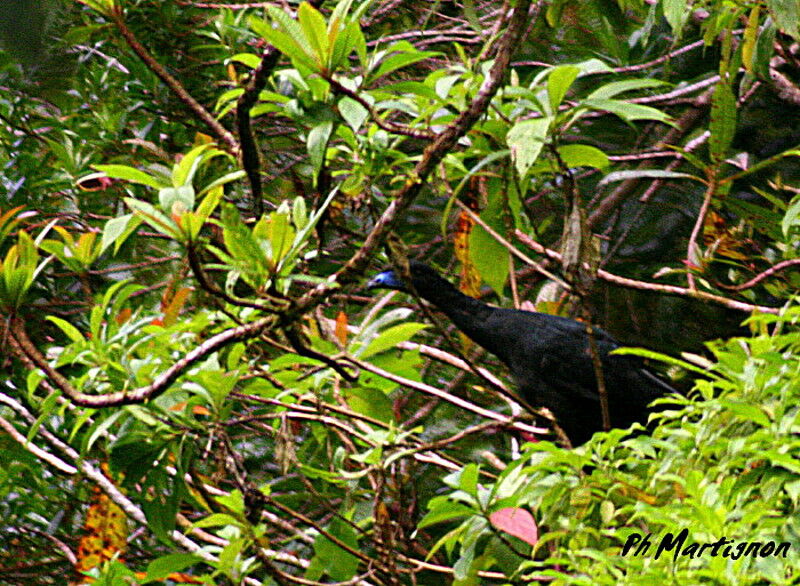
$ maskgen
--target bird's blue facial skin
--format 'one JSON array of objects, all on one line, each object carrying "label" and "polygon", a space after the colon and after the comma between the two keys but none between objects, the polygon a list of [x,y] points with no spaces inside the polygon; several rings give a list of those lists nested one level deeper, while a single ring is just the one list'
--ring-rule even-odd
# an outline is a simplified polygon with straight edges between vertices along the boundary
[{"label": "bird's blue facial skin", "polygon": [[397,276],[393,270],[388,270],[378,274],[369,281],[367,285],[369,289],[377,288],[394,289],[403,290],[404,286],[401,280]]}]

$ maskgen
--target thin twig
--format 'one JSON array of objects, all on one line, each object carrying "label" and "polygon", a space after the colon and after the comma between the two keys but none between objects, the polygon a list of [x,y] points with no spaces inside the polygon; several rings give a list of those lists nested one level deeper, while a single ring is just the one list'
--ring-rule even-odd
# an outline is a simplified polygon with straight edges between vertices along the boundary
[{"label": "thin twig", "polygon": [[[779,314],[782,308],[750,304],[730,299],[717,295],[698,290],[692,290],[683,287],[646,282],[619,276],[601,269],[597,273],[598,278],[617,285],[629,288],[645,290],[688,297],[718,304],[728,308],[750,313],[756,311],[764,313]],[[517,229],[515,233],[516,238],[539,254],[543,254],[556,261],[560,261],[561,255],[556,251],[547,248],[535,241],[522,231]]]}]

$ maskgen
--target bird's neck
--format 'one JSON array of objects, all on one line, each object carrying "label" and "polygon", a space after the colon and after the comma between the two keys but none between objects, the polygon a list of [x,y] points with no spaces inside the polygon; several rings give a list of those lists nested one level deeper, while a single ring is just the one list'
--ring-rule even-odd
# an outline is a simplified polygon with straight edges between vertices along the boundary
[{"label": "bird's neck", "polygon": [[431,303],[448,316],[453,323],[472,340],[485,347],[485,339],[488,333],[484,325],[490,314],[498,309],[461,292],[445,279],[440,279],[433,283],[428,283],[424,286],[417,287],[417,292],[422,298]]}]

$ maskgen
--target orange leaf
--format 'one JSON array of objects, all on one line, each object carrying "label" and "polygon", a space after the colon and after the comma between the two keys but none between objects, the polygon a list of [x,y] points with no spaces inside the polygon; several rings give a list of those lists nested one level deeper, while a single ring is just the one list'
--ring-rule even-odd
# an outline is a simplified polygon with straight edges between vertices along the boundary
[{"label": "orange leaf", "polygon": [[[87,571],[111,559],[126,548],[128,533],[127,519],[122,509],[111,500],[99,487],[94,486],[91,503],[87,511],[82,536],[79,542],[75,570],[80,573]],[[102,466],[104,472],[108,477],[107,464]]]},{"label": "orange leaf", "polygon": [[116,324],[121,325],[128,321],[131,316],[132,312],[131,308],[123,308],[115,318]]},{"label": "orange leaf", "polygon": [[177,318],[189,295],[194,289],[190,287],[183,287],[176,292],[163,310],[164,311],[163,324],[168,327],[176,322]]},{"label": "orange leaf", "polygon": [[340,311],[337,315],[336,319],[335,332],[336,337],[342,346],[346,346],[347,340],[347,331],[348,321],[347,316],[344,312]]}]

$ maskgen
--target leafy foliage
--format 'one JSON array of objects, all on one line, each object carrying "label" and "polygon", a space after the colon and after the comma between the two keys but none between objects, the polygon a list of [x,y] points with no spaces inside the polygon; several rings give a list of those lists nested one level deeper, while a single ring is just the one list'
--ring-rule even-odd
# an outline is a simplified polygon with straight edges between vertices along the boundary
[{"label": "leafy foliage", "polygon": [[[254,583],[470,584],[548,581],[562,584],[649,583],[668,574],[676,583],[794,583],[800,573],[799,277],[800,203],[797,168],[800,134],[784,122],[798,116],[797,12],[792,2],[601,1],[499,2],[320,1],[257,6],[86,0],[44,17],[58,36],[37,70],[17,63],[5,26],[0,64],[0,338],[4,383],[0,393],[0,582],[57,583],[91,576],[95,583]],[[456,255],[464,289],[476,293],[483,280],[505,305],[529,298],[539,310],[569,314],[581,308],[625,340],[667,352],[638,352],[663,365],[689,393],[668,400],[651,433],[608,430],[574,451],[543,435],[542,422],[494,391],[499,383],[473,366],[503,372],[424,313],[413,314],[414,299],[366,299],[357,286],[371,268],[411,255],[442,265]],[[788,555],[653,555],[662,537],[685,529],[690,543],[788,543]],[[67,55],[80,61],[64,89],[44,82],[45,65]],[[666,294],[649,301],[630,297],[636,289]],[[634,553],[649,533],[653,542],[649,554]],[[517,433],[534,440],[517,450]]]}]

